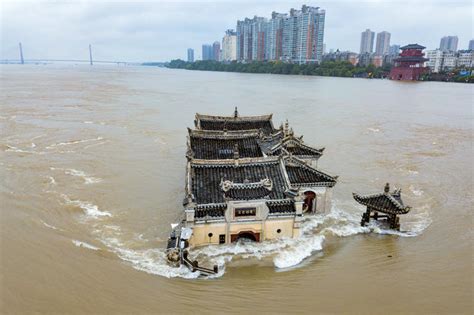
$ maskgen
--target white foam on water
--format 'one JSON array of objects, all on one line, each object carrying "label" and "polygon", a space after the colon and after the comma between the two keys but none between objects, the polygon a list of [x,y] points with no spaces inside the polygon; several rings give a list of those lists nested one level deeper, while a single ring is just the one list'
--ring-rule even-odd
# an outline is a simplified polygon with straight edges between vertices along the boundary
[{"label": "white foam on water", "polygon": [[103,180],[100,178],[94,177],[87,174],[83,171],[74,169],[65,169],[65,174],[73,176],[80,177],[83,179],[85,184],[92,184],[101,182]]},{"label": "white foam on water", "polygon": [[366,129],[372,132],[376,133],[380,132],[380,129],[378,128],[372,128],[370,127]]},{"label": "white foam on water", "polygon": [[111,141],[107,140],[106,140],[104,141],[95,143],[88,145],[85,146],[84,149],[88,149],[92,147],[99,146],[107,143]]},{"label": "white foam on water", "polygon": [[83,121],[84,124],[92,124],[95,122],[91,121]]},{"label": "white foam on water", "polygon": [[43,221],[40,222],[44,223],[42,224],[48,228],[55,230],[58,230],[58,228]]},{"label": "white foam on water", "polygon": [[91,176],[83,171],[74,169],[67,169],[50,167],[51,170],[59,170],[64,171],[64,174],[82,178],[83,179],[85,184],[93,184],[101,182],[103,180],[100,178]]},{"label": "white foam on water", "polygon": [[49,184],[52,185],[56,185],[57,183],[55,179],[53,178],[55,177],[49,176],[48,177],[50,181]]},{"label": "white foam on water", "polygon": [[84,248],[96,251],[101,249],[88,243],[76,240],[72,240],[72,242],[75,246]]},{"label": "white foam on water", "polygon": [[36,144],[35,143],[31,143],[30,147],[33,148],[37,147],[36,146]]},{"label": "white foam on water", "polygon": [[416,189],[413,185],[410,185],[409,188],[412,193],[416,196],[422,196],[424,193],[424,191],[420,189]]},{"label": "white foam on water", "polygon": [[[361,208],[350,205],[350,210],[358,213],[341,210],[338,206],[334,206],[328,215],[318,215],[307,218],[302,223],[300,237],[295,239],[291,238],[283,238],[259,243],[244,241],[223,245],[211,245],[190,249],[190,259],[199,261],[200,265],[210,267],[218,264],[219,273],[208,278],[214,278],[224,276],[226,265],[234,260],[249,259],[262,260],[272,262],[276,269],[283,272],[295,267],[302,266],[309,257],[323,254],[325,239],[332,237],[348,237],[353,235],[371,233],[397,235],[403,237],[411,237],[421,234],[431,222],[427,211],[411,217],[411,221],[403,222],[402,226],[406,231],[393,231],[386,228],[380,222],[372,221],[365,227],[360,227],[360,220],[362,212]],[[184,266],[178,267],[170,265],[167,259],[165,250],[160,248],[144,249],[134,249],[137,240],[136,233],[129,237],[131,241],[124,241],[125,237],[119,227],[114,225],[103,225],[95,231],[97,238],[121,259],[131,264],[132,268],[149,273],[170,278],[177,277],[192,279],[200,277],[200,272],[192,272]]]},{"label": "white foam on water", "polygon": [[46,154],[46,152],[36,151],[30,151],[24,150],[20,148],[6,144],[7,148],[5,151],[6,152],[24,153],[32,154],[36,154],[41,155]]},{"label": "white foam on water", "polygon": [[88,217],[94,218],[103,217],[112,217],[111,213],[107,211],[103,211],[98,208],[98,206],[88,202],[79,200],[71,200],[67,195],[63,194],[61,194],[61,195],[67,204],[76,206],[82,209]]},{"label": "white foam on water", "polygon": [[65,142],[61,142],[50,145],[45,148],[50,149],[60,146],[65,146],[77,144],[81,143],[85,143],[94,141],[98,141],[103,140],[103,137],[102,137],[98,136],[100,137],[95,138],[79,140],[74,140]]}]

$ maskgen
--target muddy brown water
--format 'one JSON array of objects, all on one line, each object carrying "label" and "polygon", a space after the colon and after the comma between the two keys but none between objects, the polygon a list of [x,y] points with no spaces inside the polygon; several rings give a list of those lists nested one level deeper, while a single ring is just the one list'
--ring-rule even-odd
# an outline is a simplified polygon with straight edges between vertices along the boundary
[{"label": "muddy brown water", "polygon": [[[473,177],[473,85],[430,82],[414,83],[358,79],[202,72],[142,67],[73,66],[63,65],[30,66],[9,65],[0,67],[0,132],[1,257],[0,308],[2,313],[22,314],[29,313],[238,313],[258,312],[283,313],[472,313],[473,281],[472,249]],[[298,135],[303,135],[307,144],[326,148],[318,166],[340,178],[334,192],[334,205],[330,214],[306,221],[303,239],[253,244],[239,244],[198,249],[192,253],[204,264],[218,263],[222,270],[216,278],[202,279],[186,270],[169,267],[164,259],[163,250],[172,223],[181,217],[184,180],[187,127],[193,127],[194,112],[231,115],[236,105],[242,115],[273,113],[276,125],[287,119]],[[353,191],[364,193],[381,191],[386,181],[402,189],[402,199],[414,209],[401,219],[402,232],[393,233],[376,224],[364,229],[358,226],[363,209],[351,197]]]}]

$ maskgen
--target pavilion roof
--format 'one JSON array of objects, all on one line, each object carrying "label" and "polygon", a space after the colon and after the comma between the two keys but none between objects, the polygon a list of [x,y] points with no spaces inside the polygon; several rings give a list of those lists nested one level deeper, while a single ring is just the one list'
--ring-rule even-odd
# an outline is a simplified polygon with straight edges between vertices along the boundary
[{"label": "pavilion roof", "polygon": [[404,205],[404,204],[401,198],[401,190],[397,189],[392,192],[389,191],[389,185],[387,182],[384,192],[380,193],[365,195],[361,195],[353,192],[354,199],[358,202],[377,211],[390,214],[404,214],[408,213],[411,209],[411,207]]}]

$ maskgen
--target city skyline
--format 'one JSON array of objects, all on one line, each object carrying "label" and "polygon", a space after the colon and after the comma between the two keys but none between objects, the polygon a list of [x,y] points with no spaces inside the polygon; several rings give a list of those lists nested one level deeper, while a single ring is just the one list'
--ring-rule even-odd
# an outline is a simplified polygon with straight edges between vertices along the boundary
[{"label": "city skyline", "polygon": [[[145,61],[150,60],[163,61],[179,58],[186,59],[186,48],[195,49],[195,59],[201,59],[200,50],[202,43],[211,43],[216,40],[221,41],[226,29],[236,29],[236,21],[245,17],[262,16],[269,19],[272,12],[288,12],[289,8],[299,8],[304,5],[320,7],[326,11],[325,33],[324,37],[327,50],[334,49],[357,51],[360,44],[360,32],[367,28],[377,32],[385,30],[392,34],[391,42],[399,44],[418,42],[430,49],[438,48],[441,36],[456,35],[459,39],[458,49],[467,49],[472,36],[472,13],[470,1],[460,1],[455,3],[444,1],[421,1],[414,3],[405,1],[374,1],[354,4],[348,1],[320,1],[280,2],[262,1],[256,4],[249,1],[235,2],[229,1],[207,2],[142,2],[135,4],[128,2],[104,2],[94,3],[89,1],[77,3],[55,2],[42,2],[32,3],[7,1],[2,4],[2,36],[1,59],[18,59],[18,43],[22,41],[25,59],[36,58],[64,58],[79,59],[88,57],[88,45],[93,44],[95,58],[105,60]],[[388,19],[395,10],[400,17],[396,19]],[[450,4],[449,14],[447,14],[443,3]]]}]

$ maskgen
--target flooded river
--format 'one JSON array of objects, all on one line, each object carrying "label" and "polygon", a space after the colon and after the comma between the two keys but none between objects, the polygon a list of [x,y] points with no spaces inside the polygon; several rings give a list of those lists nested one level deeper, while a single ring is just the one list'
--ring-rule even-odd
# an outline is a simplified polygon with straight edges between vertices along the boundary
[{"label": "flooded river", "polygon": [[[473,207],[473,85],[433,82],[413,83],[378,80],[206,72],[140,67],[7,65],[0,68],[0,151],[1,245],[0,312],[5,313],[219,313],[223,312],[318,313],[471,313],[473,309],[472,221]],[[219,264],[221,272],[213,279],[202,279],[187,270],[168,267],[163,252],[171,224],[181,219],[184,184],[187,127],[193,127],[194,112],[231,115],[237,105],[241,115],[273,113],[276,126],[287,119],[297,135],[304,135],[305,143],[326,149],[319,163],[320,168],[339,177],[331,213],[305,222],[304,234],[300,240],[288,240],[246,245],[239,244],[202,248],[191,252],[205,264]],[[382,191],[386,182],[401,188],[404,201],[414,209],[401,218],[401,232],[394,233],[374,224],[366,228],[358,226],[364,209],[352,199],[352,192],[369,193]]]}]

